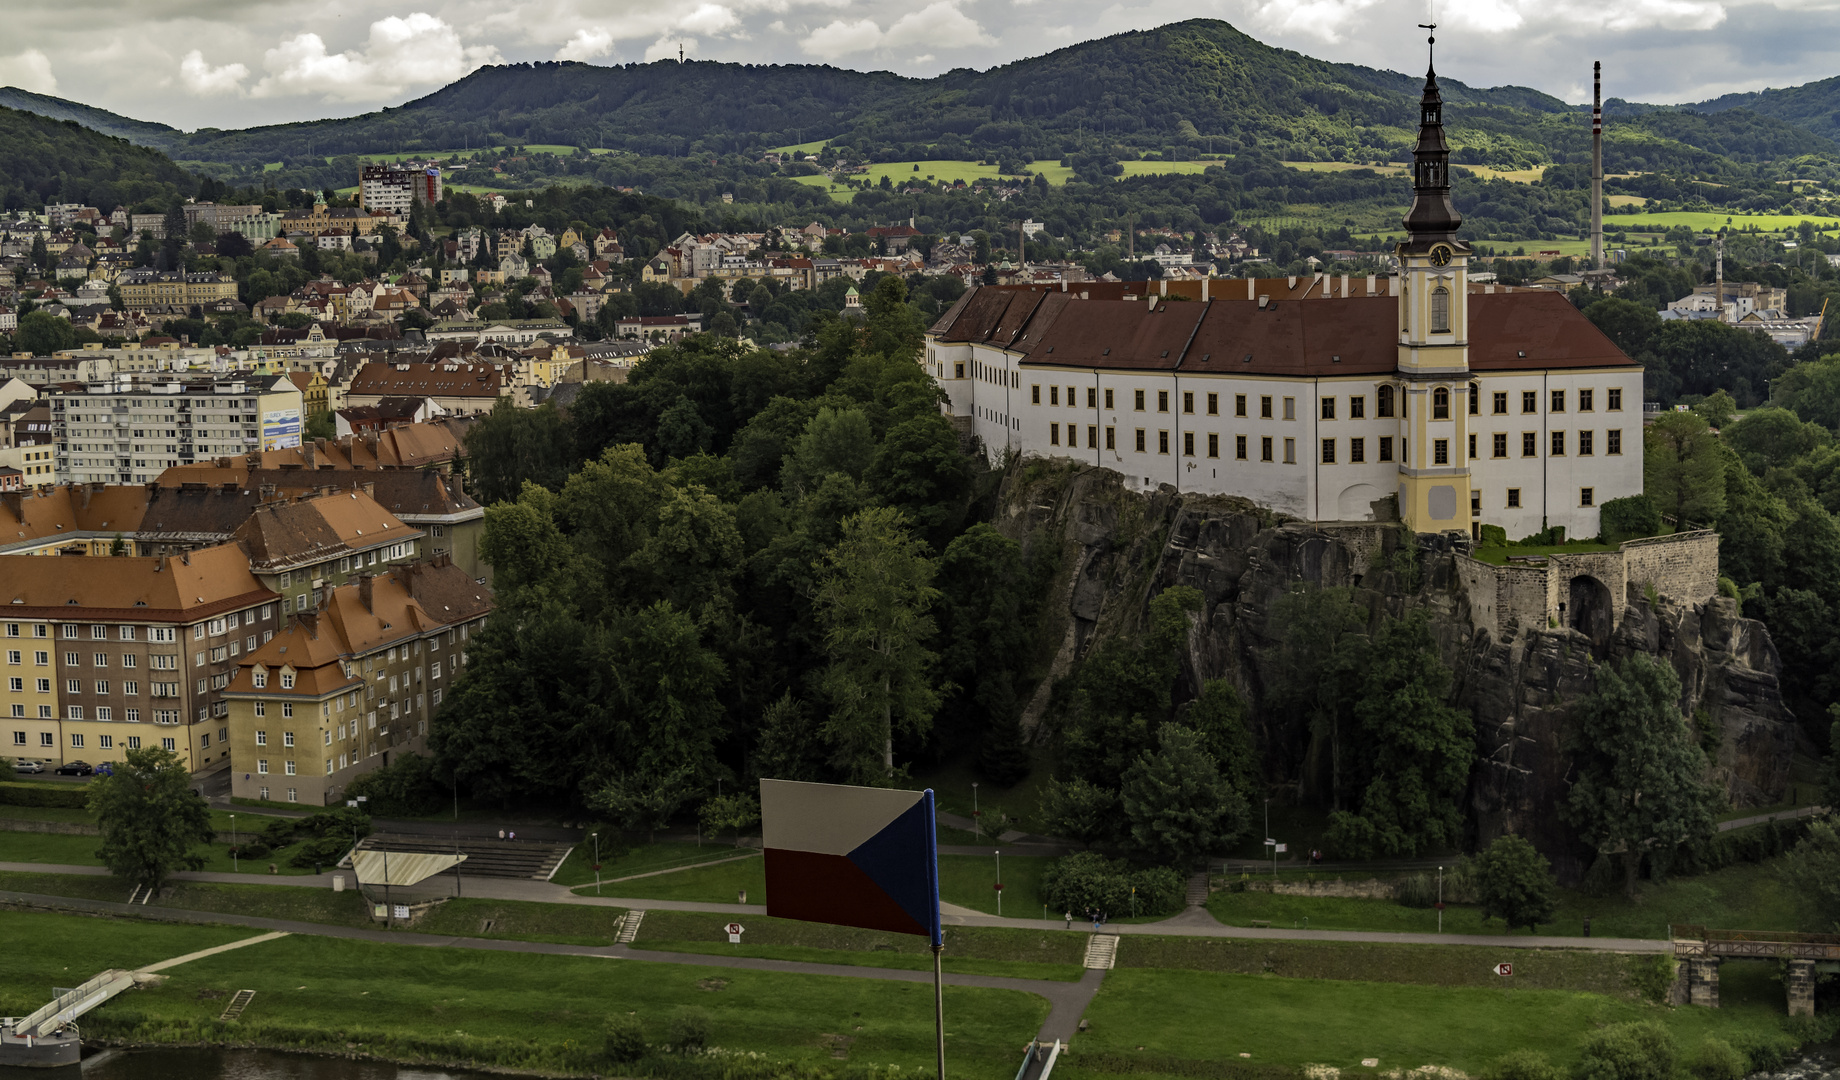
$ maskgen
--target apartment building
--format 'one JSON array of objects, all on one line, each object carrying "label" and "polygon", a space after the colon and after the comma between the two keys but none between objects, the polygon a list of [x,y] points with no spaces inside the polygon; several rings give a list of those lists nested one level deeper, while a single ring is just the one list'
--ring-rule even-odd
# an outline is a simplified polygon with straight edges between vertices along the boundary
[{"label": "apartment building", "polygon": [[236,545],[222,545],[173,557],[61,558],[0,557],[0,591],[12,604],[0,626],[7,691],[1,698],[12,754],[57,763],[74,759],[96,764],[123,760],[127,749],[155,745],[176,752],[194,773],[229,766],[227,706],[221,697],[241,658],[271,638],[280,619],[279,600],[250,573],[245,556]]},{"label": "apartment building", "polygon": [[442,173],[438,167],[407,166],[393,163],[366,163],[359,166],[359,204],[367,210],[384,212],[406,218],[417,200],[431,206],[443,199]]},{"label": "apartment building", "polygon": [[423,531],[408,525],[380,506],[365,489],[331,489],[300,499],[279,498],[258,506],[235,534],[247,555],[249,569],[264,586],[280,596],[287,612],[298,614],[323,608],[328,593],[355,578],[415,561],[422,553]]},{"label": "apartment building", "polygon": [[468,639],[482,627],[491,607],[491,593],[443,557],[432,561],[360,578],[329,590],[321,610],[293,615],[273,638],[254,653],[245,655],[228,689],[233,796],[316,805],[335,805],[352,777],[389,764],[395,755],[425,750],[430,718],[466,665]]},{"label": "apartment building", "polygon": [[191,273],[156,271],[142,268],[125,271],[116,278],[115,284],[119,290],[124,308],[129,311],[170,311],[204,306],[219,300],[237,298],[238,284],[234,279],[213,273]]},{"label": "apartment building", "polygon": [[287,376],[241,377],[183,381],[171,376],[122,374],[78,388],[53,388],[49,394],[57,464],[65,471],[58,478],[82,483],[143,484],[156,481],[167,468],[223,456],[299,445],[304,419],[302,393]]}]

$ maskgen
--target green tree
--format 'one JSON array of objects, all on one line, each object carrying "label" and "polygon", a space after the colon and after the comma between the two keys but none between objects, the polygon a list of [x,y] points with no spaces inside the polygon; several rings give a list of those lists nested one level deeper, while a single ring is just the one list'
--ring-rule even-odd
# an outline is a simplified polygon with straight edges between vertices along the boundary
[{"label": "green tree", "polygon": [[1435,847],[1456,845],[1464,822],[1460,804],[1474,752],[1474,728],[1468,713],[1445,703],[1451,677],[1439,658],[1426,616],[1417,612],[1384,624],[1373,638],[1354,711],[1357,727],[1357,763],[1351,772],[1363,782],[1358,813],[1335,812],[1327,840],[1336,851],[1352,855],[1413,856]]},{"label": "green tree", "polygon": [[1367,613],[1352,602],[1352,591],[1342,587],[1319,588],[1299,584],[1276,602],[1270,624],[1282,634],[1269,660],[1272,679],[1268,687],[1268,704],[1275,710],[1305,719],[1312,741],[1310,758],[1328,757],[1331,807],[1342,808],[1344,764],[1343,733],[1349,724],[1360,672],[1364,669],[1368,643],[1363,634],[1367,626]]},{"label": "green tree", "polygon": [[1840,820],[1831,814],[1812,823],[1806,836],[1785,856],[1782,871],[1784,879],[1800,894],[1812,902],[1822,920],[1821,924],[1807,929],[1830,933],[1840,932],[1840,829],[1835,828]]},{"label": "green tree", "polygon": [[937,657],[927,646],[935,630],[930,612],[940,594],[932,585],[936,567],[923,542],[908,535],[905,517],[891,508],[873,508],[844,519],[842,539],[814,567],[819,578],[813,606],[829,662],[819,681],[832,710],[824,731],[834,750],[836,768],[854,783],[865,783],[894,776],[894,734],[923,734],[930,725],[941,697],[930,676]]},{"label": "green tree", "polygon": [[1233,845],[1245,832],[1250,815],[1244,794],[1233,789],[1221,776],[1218,765],[1195,730],[1170,722],[1158,730],[1158,751],[1144,754],[1124,776],[1119,799],[1136,851],[1164,864],[1185,865],[1197,857]]},{"label": "green tree", "polygon": [[607,781],[588,796],[589,807],[605,812],[625,830],[648,832],[648,842],[655,843],[658,830],[667,826],[693,794],[690,768],[682,767],[655,774],[621,774]]},{"label": "green tree", "polygon": [[729,793],[707,800],[699,810],[699,821],[703,829],[713,837],[725,829],[733,830],[736,848],[740,846],[740,832],[760,822],[760,809],[758,799],[754,796],[742,793]]},{"label": "green tree", "polygon": [[1639,1021],[1615,1024],[1592,1031],[1587,1036],[1574,1074],[1577,1080],[1673,1080],[1677,1053],[1672,1038],[1666,1028],[1656,1021]]},{"label": "green tree", "polygon": [[1731,423],[1737,412],[1736,403],[1726,389],[1720,388],[1712,394],[1693,406],[1692,411],[1704,419],[1713,430],[1721,430]]},{"label": "green tree", "polygon": [[1218,763],[1222,775],[1234,789],[1245,795],[1250,802],[1263,787],[1262,771],[1247,720],[1247,708],[1233,684],[1222,678],[1205,682],[1201,693],[1181,717],[1181,721],[1201,735],[1205,747]]},{"label": "green tree", "polygon": [[1584,309],[1583,313],[1630,358],[1640,357],[1648,348],[1654,335],[1663,325],[1654,307],[1612,297],[1596,301]]},{"label": "green tree", "polygon": [[331,440],[336,438],[336,426],[333,413],[329,410],[314,413],[309,416],[305,424],[304,435],[308,440],[321,439]]},{"label": "green tree", "polygon": [[75,344],[74,332],[68,320],[57,318],[43,311],[31,311],[19,317],[14,339],[16,351],[30,352],[37,356],[49,356],[56,352],[73,348]]},{"label": "green tree", "polygon": [[1040,811],[1045,830],[1050,834],[1088,845],[1117,836],[1121,832],[1118,808],[1119,798],[1115,792],[1075,776],[1068,780],[1050,779],[1043,788],[1040,798]]},{"label": "green tree", "polygon": [[1831,809],[1840,809],[1840,704],[1829,706],[1828,715],[1835,720],[1830,729],[1829,740],[1829,751],[1824,762],[1824,803]]},{"label": "green tree", "polygon": [[1712,425],[1721,428],[1720,437],[1736,454],[1750,472],[1759,477],[1766,476],[1770,469],[1789,466],[1816,448],[1831,441],[1831,433],[1817,424],[1806,422],[1787,409],[1760,408],[1750,411],[1738,424]]},{"label": "green tree", "polygon": [[206,859],[196,848],[215,839],[207,805],[190,787],[190,773],[174,752],[154,748],[126,750],[125,761],[91,783],[87,808],[97,817],[102,841],[96,855],[113,874],[140,886],[157,889],[174,870],[200,870]]},{"label": "green tree", "polygon": [[518,408],[508,396],[497,401],[489,415],[475,423],[465,438],[475,494],[479,501],[487,504],[516,498],[523,483],[527,480],[557,491],[567,479],[572,456],[572,439],[564,419],[551,404],[534,409]]},{"label": "green tree", "polygon": [[1508,833],[1496,839],[1473,863],[1473,876],[1483,919],[1502,918],[1510,930],[1524,926],[1535,930],[1539,924],[1551,921],[1556,910],[1555,883],[1549,861],[1522,837]]},{"label": "green tree", "polygon": [[1564,1080],[1564,1074],[1552,1064],[1544,1053],[1530,1049],[1522,1049],[1497,1058],[1482,1070],[1479,1080]]},{"label": "green tree", "polygon": [[1644,487],[1646,492],[1684,529],[1687,522],[1706,523],[1720,516],[1725,508],[1724,469],[1717,443],[1704,418],[1694,413],[1666,412],[1645,429]]},{"label": "green tree", "polygon": [[1622,854],[1626,893],[1633,901],[1644,852],[1661,867],[1683,845],[1711,834],[1715,792],[1704,782],[1705,756],[1695,743],[1680,709],[1681,687],[1675,672],[1666,662],[1638,652],[1616,667],[1599,667],[1596,690],[1580,702],[1572,717],[1576,732],[1574,782],[1564,810],[1581,837],[1603,854]]},{"label": "green tree", "polygon": [[853,479],[861,479],[873,461],[876,449],[873,432],[866,416],[858,409],[838,410],[824,407],[811,419],[781,469],[782,480],[789,493],[802,493],[816,488],[828,474],[841,473]]}]

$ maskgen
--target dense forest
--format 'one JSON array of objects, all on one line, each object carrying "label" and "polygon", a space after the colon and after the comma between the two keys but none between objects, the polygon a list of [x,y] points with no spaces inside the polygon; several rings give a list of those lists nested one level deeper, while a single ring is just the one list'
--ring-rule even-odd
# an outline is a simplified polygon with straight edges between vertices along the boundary
[{"label": "dense forest", "polygon": [[99,206],[105,213],[119,205],[157,204],[161,208],[197,190],[197,179],[161,153],[88,129],[75,122],[55,120],[31,113],[0,107],[0,205],[9,210],[38,207],[46,203],[67,202]]}]

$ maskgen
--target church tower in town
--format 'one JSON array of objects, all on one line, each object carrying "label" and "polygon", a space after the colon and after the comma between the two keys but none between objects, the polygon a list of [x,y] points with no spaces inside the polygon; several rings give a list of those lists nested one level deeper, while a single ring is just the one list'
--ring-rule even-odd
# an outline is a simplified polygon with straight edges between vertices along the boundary
[{"label": "church tower in town", "polygon": [[1417,532],[1455,531],[1473,532],[1469,437],[1472,388],[1468,363],[1467,269],[1471,249],[1455,235],[1463,219],[1451,200],[1448,145],[1443,131],[1441,93],[1431,64],[1421,100],[1421,126],[1413,161],[1414,200],[1403,224],[1408,236],[1396,249],[1399,271],[1397,377],[1401,385],[1401,444],[1399,508],[1403,520]]}]

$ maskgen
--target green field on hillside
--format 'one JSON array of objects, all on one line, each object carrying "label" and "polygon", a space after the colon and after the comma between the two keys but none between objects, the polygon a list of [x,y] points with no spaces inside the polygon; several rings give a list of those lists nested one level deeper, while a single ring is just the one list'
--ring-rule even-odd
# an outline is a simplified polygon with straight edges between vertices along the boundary
[{"label": "green field on hillside", "polygon": [[1696,231],[1716,231],[1721,227],[1736,230],[1756,229],[1767,232],[1795,229],[1803,220],[1812,222],[1823,231],[1840,230],[1840,222],[1831,217],[1773,214],[1730,214],[1710,212],[1669,211],[1608,215],[1605,219],[1605,229],[1668,229],[1684,225]]}]

